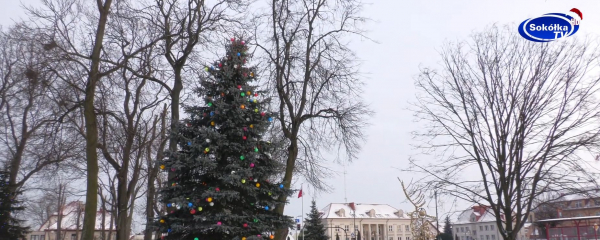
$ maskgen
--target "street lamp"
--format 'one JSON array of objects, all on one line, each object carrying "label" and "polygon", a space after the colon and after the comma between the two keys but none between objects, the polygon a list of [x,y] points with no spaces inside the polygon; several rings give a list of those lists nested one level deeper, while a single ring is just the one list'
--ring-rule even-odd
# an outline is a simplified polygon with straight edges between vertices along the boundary
[{"label": "street lamp", "polygon": [[[299,235],[298,232],[298,230],[300,229],[296,228],[296,240],[298,240]],[[303,221],[301,223],[302,228],[301,226],[301,230],[303,230],[304,226]],[[297,217],[297,219],[302,219],[302,216],[300,215],[295,217]]]}]

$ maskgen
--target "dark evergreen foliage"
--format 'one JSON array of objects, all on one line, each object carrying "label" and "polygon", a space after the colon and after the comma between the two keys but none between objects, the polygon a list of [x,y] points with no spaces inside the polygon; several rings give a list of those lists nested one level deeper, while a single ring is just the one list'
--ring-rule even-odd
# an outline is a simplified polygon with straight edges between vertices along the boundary
[{"label": "dark evergreen foliage", "polygon": [[22,193],[18,191],[16,193],[13,188],[9,185],[9,174],[7,171],[0,169],[0,240],[15,240],[23,238],[29,232],[29,228],[23,226],[23,220],[15,218],[15,214],[24,210],[24,208],[16,197]]},{"label": "dark evergreen foliage", "polygon": [[256,80],[255,69],[244,66],[248,58],[246,44],[242,41],[233,39],[226,47],[226,56],[205,69],[210,76],[202,80],[200,88],[194,91],[205,100],[203,106],[194,106],[186,105],[185,110],[190,117],[182,123],[172,137],[178,141],[179,149],[178,153],[169,153],[168,158],[160,161],[161,168],[172,173],[172,178],[161,191],[161,201],[169,207],[174,207],[172,211],[158,220],[161,231],[167,234],[166,239],[191,240],[270,239],[275,229],[291,227],[293,223],[292,218],[275,213],[274,208],[284,207],[285,203],[277,200],[280,195],[290,196],[293,192],[289,189],[285,189],[283,184],[274,182],[282,167],[278,162],[270,158],[270,144],[263,137],[275,115],[266,111],[268,101],[256,87],[248,84]]},{"label": "dark evergreen foliage", "polygon": [[328,238],[326,234],[326,229],[319,212],[316,206],[315,200],[312,200],[311,209],[309,213],[304,227],[304,231],[305,239],[310,240],[327,240]]}]

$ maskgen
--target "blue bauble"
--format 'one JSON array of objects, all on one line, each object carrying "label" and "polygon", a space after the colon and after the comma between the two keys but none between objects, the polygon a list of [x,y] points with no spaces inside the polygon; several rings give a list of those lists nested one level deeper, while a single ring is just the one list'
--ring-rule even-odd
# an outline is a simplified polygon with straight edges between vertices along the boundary
[{"label": "blue bauble", "polygon": [[191,203],[192,202],[188,203],[188,207],[192,207],[194,205]]},{"label": "blue bauble", "polygon": [[267,206],[265,206],[265,210],[269,210],[269,207]]},{"label": "blue bauble", "polygon": [[241,53],[237,53],[237,56],[241,56]]}]

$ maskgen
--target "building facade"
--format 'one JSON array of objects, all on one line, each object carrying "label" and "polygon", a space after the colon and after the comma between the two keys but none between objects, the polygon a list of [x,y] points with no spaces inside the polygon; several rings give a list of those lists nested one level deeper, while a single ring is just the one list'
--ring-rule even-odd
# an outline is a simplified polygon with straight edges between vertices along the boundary
[{"label": "building facade", "polygon": [[[457,221],[452,224],[453,236],[453,240],[501,240],[502,238],[496,223],[496,218],[490,208],[486,206],[478,205],[480,206],[474,206],[462,212],[458,217]],[[518,234],[517,240],[528,240],[529,230],[530,223],[527,223]]]},{"label": "building facade", "polygon": [[[82,231],[85,204],[79,201],[74,201],[62,207],[60,212],[55,213],[38,229],[29,233],[26,237],[27,240],[80,240]],[[95,239],[103,239],[102,236],[104,234],[106,240],[116,239],[116,232],[114,223],[111,229],[111,214],[105,211],[99,211],[97,214],[96,224]],[[60,227],[60,236],[57,237],[58,230]],[[101,226],[104,222],[104,227]]]},{"label": "building facade", "polygon": [[[364,204],[358,203],[353,205],[355,212],[349,203],[331,203],[321,210],[321,217],[327,229],[327,235],[334,240],[338,235],[340,240],[356,240],[359,232],[362,240],[412,240],[412,236],[410,228],[410,219],[403,211],[390,206],[386,204]],[[429,229],[436,231],[433,225]]]}]

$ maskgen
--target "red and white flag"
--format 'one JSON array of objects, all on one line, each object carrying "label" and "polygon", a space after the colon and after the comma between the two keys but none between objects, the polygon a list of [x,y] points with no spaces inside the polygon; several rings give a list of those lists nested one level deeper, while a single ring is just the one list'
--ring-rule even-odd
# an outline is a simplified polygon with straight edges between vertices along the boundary
[{"label": "red and white flag", "polygon": [[298,195],[298,198],[301,198],[303,193],[301,188]]}]

